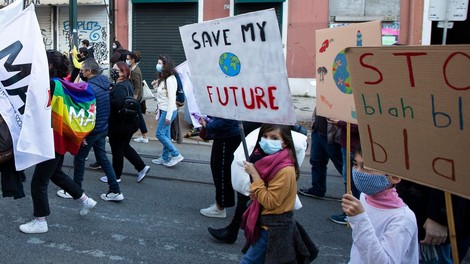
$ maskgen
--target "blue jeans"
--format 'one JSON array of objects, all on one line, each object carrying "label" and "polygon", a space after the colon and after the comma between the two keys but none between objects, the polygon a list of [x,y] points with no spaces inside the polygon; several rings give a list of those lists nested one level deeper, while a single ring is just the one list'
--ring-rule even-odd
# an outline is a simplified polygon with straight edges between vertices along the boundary
[{"label": "blue jeans", "polygon": [[[438,259],[434,258],[433,258],[426,260],[422,255],[420,258],[419,264],[452,264],[453,262],[451,256],[451,247],[450,243],[446,243],[448,244],[444,244],[433,246],[436,251]],[[420,245],[420,249],[423,246],[421,245]],[[421,249],[421,254],[422,252],[423,254],[422,249]]]},{"label": "blue jeans", "polygon": [[97,161],[101,166],[105,173],[108,179],[109,191],[116,193],[120,193],[120,188],[118,183],[116,180],[116,175],[114,170],[106,154],[105,145],[105,139],[108,131],[103,131],[95,133],[91,132],[86,138],[87,145],[82,145],[77,153],[74,158],[74,180],[81,188],[83,180],[85,168],[85,161],[92,147],[93,147],[95,155]]},{"label": "blue jeans", "polygon": [[310,159],[312,179],[312,187],[314,194],[321,197],[325,195],[326,191],[326,183],[327,167],[329,159],[331,159],[335,167],[340,174],[342,174],[342,160],[341,149],[340,145],[336,143],[328,144],[327,136],[321,136],[316,132],[312,130],[311,137],[311,146]]},{"label": "blue jeans", "polygon": [[267,230],[261,229],[260,232],[260,238],[252,245],[251,245],[246,253],[242,258],[240,262],[240,264],[264,264],[265,262],[266,246],[267,248],[268,236],[269,234]]},{"label": "blue jeans", "polygon": [[[346,148],[341,147],[342,161],[343,165],[342,170],[342,174],[345,186],[345,193],[347,192],[346,188],[347,182],[347,173],[346,150],[347,152]],[[359,199],[360,195],[360,191],[356,188],[352,175],[352,171],[351,174],[351,178],[350,176],[351,184],[351,189],[352,195],[358,199]],[[351,170],[353,166],[354,155],[355,154],[351,152],[350,155],[350,170]]]},{"label": "blue jeans", "polygon": [[[175,157],[179,155],[180,154],[174,145],[171,140],[171,124],[167,125],[165,122],[167,113],[167,111],[161,111],[161,113],[160,117],[158,121],[158,126],[156,132],[156,136],[158,140],[162,143],[163,147],[162,159],[166,162],[167,162],[172,158],[170,157]],[[178,111],[174,110],[171,119],[172,123],[175,119]]]}]

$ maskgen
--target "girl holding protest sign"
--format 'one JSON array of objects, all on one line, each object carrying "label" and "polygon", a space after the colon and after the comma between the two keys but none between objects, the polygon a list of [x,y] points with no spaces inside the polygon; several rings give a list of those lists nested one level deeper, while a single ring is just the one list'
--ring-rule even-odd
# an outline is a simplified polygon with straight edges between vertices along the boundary
[{"label": "girl holding protest sign", "polygon": [[250,162],[244,161],[245,171],[253,178],[250,187],[250,197],[253,201],[243,216],[243,220],[241,226],[244,230],[247,243],[244,249],[245,254],[242,258],[241,263],[293,263],[297,261],[301,263],[311,262],[318,255],[318,250],[301,225],[293,218],[293,212],[296,199],[297,182],[300,172],[290,126],[263,124],[260,130],[255,148],[250,157]]},{"label": "girl holding protest sign", "polygon": [[364,167],[360,146],[356,148],[356,152],[352,174],[357,189],[362,193],[359,200],[350,194],[343,194],[342,205],[343,210],[347,215],[347,220],[352,229],[353,242],[350,257],[350,263],[419,263],[419,257],[418,234],[415,214],[409,208],[398,195],[394,186],[400,182],[400,178],[391,175],[387,175]]}]

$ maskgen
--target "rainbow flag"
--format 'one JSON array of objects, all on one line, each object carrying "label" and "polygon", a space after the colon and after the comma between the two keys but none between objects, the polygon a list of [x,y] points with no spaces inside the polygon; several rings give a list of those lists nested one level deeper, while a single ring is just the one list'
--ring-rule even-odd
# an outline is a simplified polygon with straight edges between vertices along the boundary
[{"label": "rainbow flag", "polygon": [[86,83],[71,83],[65,80],[53,78],[55,85],[54,92],[51,103],[52,115],[52,124],[54,136],[55,151],[60,154],[64,155],[67,151],[74,155],[77,153],[85,137],[94,129],[96,116],[96,101],[94,93],[91,87]]}]

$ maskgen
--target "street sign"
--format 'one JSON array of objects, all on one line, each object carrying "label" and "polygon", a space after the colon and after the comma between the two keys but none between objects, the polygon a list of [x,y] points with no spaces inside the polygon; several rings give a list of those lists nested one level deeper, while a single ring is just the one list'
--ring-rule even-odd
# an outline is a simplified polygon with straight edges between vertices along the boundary
[{"label": "street sign", "polygon": [[442,21],[446,20],[451,21],[465,21],[467,17],[468,4],[469,0],[430,0],[429,9],[429,20],[434,21]]}]

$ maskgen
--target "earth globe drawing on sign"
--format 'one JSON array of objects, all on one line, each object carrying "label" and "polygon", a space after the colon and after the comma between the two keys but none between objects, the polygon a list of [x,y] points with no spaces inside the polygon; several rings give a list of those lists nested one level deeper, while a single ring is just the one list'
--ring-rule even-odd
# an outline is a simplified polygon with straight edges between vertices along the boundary
[{"label": "earth globe drawing on sign", "polygon": [[333,63],[332,70],[333,79],[337,87],[342,93],[347,94],[352,94],[352,90],[349,70],[346,57],[344,50],[343,50],[339,52],[335,58]]},{"label": "earth globe drawing on sign", "polygon": [[239,74],[240,72],[241,66],[239,58],[234,54],[229,52],[224,52],[226,53],[221,54],[219,58],[219,66],[221,70],[225,75],[233,77]]}]

